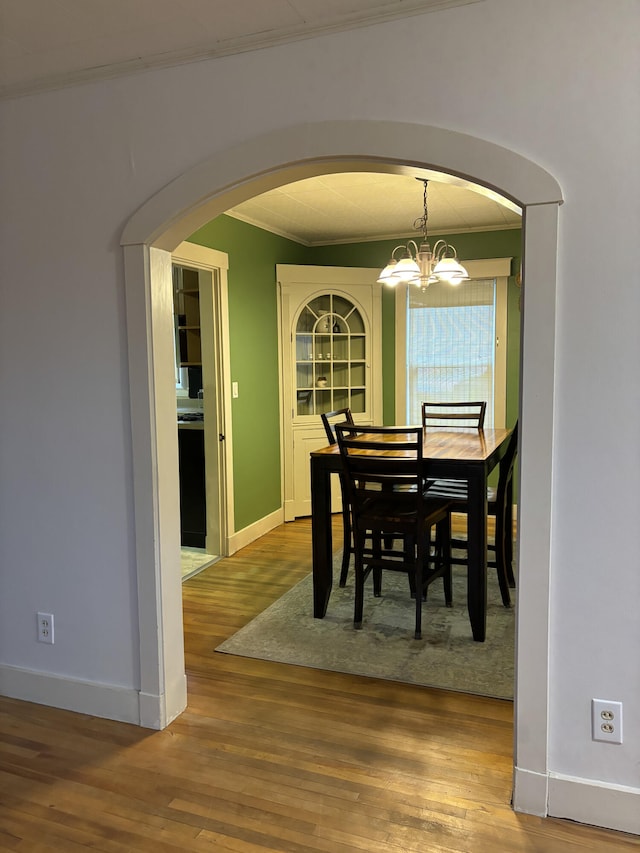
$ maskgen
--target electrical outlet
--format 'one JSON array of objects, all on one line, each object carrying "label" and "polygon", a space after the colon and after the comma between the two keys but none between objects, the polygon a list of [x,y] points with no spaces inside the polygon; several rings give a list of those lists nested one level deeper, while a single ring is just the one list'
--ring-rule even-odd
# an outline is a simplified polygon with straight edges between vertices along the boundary
[{"label": "electrical outlet", "polygon": [[50,644],[54,644],[54,617],[52,613],[37,612],[37,638],[39,642]]},{"label": "electrical outlet", "polygon": [[602,741],[621,744],[623,740],[622,711],[622,702],[596,699],[592,699],[592,739],[596,741]]}]

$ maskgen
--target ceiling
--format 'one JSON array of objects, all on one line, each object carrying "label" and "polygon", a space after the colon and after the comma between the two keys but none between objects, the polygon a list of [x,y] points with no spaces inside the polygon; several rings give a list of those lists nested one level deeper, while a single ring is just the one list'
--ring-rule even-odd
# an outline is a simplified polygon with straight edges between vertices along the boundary
[{"label": "ceiling", "polygon": [[[519,228],[521,224],[520,208],[505,199],[480,187],[432,172],[414,170],[416,175],[387,174],[378,172],[354,172],[324,175],[288,184],[248,200],[226,212],[230,215],[308,246],[407,237],[414,233],[414,222],[423,216],[423,179],[428,177],[428,235]],[[420,224],[414,236],[421,236]]]},{"label": "ceiling", "polygon": [[13,97],[98,79],[228,55],[319,35],[373,24],[455,6],[472,4],[483,0],[179,0],[9,0],[0,0],[0,97]]},{"label": "ceiling", "polygon": [[[179,0],[50,0],[0,0],[0,98],[13,98],[87,82],[262,48],[267,46],[477,2],[483,0]],[[405,169],[403,174],[368,173],[364,172],[325,175],[289,184],[249,200],[229,211],[231,215],[306,245],[313,245],[410,236],[414,221],[422,215],[422,187],[413,177],[429,178],[429,234],[520,227],[519,208],[477,187],[433,174]]]}]

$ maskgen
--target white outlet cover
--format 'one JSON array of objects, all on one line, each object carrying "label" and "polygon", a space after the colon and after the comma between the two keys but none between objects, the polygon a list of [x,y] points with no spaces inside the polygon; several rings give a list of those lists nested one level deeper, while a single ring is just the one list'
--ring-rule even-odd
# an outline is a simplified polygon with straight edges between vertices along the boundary
[{"label": "white outlet cover", "polygon": [[601,741],[611,743],[622,744],[623,738],[622,702],[616,701],[596,699],[592,699],[592,739],[595,741]]}]

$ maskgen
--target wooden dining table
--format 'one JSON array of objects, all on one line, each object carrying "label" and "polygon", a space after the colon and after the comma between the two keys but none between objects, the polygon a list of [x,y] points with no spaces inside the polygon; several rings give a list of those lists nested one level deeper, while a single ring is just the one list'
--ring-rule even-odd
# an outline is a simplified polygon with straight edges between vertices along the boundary
[{"label": "wooden dining table", "polygon": [[[467,536],[468,541],[467,604],[473,639],[483,643],[486,635],[487,563],[487,481],[489,473],[500,463],[506,452],[511,429],[459,429],[447,431],[424,429],[423,456],[429,459],[429,475],[435,479],[465,480],[468,485]],[[331,474],[340,472],[342,464],[338,446],[334,444],[311,452],[312,553],[314,617],[324,619],[331,594],[333,577],[331,505]]]}]

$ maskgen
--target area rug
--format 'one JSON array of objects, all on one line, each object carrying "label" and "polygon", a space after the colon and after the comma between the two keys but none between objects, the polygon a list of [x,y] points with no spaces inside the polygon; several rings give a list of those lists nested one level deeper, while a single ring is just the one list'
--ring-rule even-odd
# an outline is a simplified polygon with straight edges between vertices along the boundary
[{"label": "area rug", "polygon": [[454,567],[453,608],[445,607],[441,582],[437,581],[431,586],[423,611],[423,639],[415,640],[413,634],[415,610],[406,575],[384,572],[382,597],[374,598],[370,577],[366,583],[363,625],[361,630],[353,629],[353,574],[351,570],[346,588],[338,587],[340,555],[334,558],[334,583],[325,619],[314,619],[312,603],[312,576],[308,576],[239,631],[216,648],[218,652],[456,691],[504,699],[513,699],[515,610],[502,605],[495,570],[489,568],[486,641],[482,644],[473,641],[466,605],[466,569]]}]

